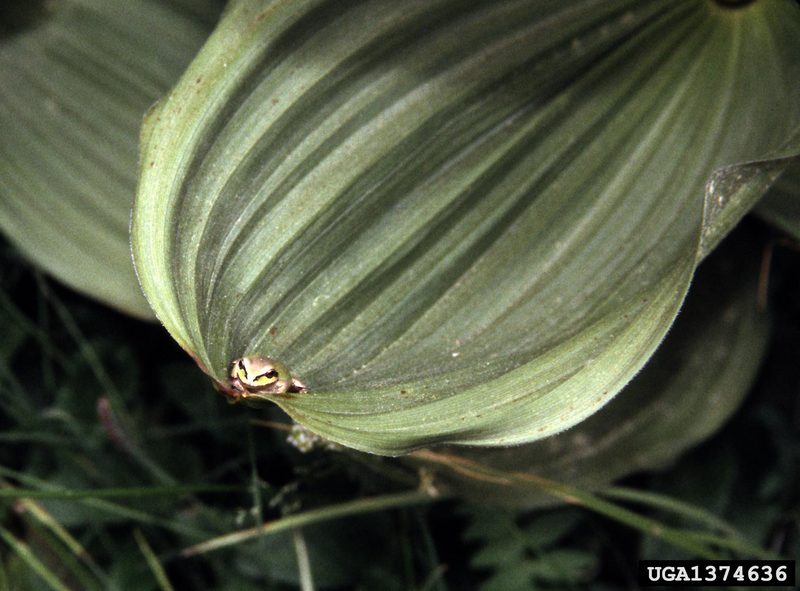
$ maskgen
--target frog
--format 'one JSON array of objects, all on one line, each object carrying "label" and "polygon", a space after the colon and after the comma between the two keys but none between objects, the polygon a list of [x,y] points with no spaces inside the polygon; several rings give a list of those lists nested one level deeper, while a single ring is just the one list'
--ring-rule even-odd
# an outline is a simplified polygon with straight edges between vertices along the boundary
[{"label": "frog", "polygon": [[251,396],[258,397],[263,394],[276,394],[299,393],[307,391],[305,384],[297,378],[293,377],[285,364],[272,358],[258,355],[252,355],[236,359],[231,363],[229,371],[230,387],[238,398],[246,399]]}]

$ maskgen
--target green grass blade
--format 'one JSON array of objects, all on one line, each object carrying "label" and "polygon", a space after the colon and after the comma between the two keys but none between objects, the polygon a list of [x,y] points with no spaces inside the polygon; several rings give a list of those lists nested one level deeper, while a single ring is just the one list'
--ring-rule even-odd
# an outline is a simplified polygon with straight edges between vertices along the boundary
[{"label": "green grass blade", "polygon": [[435,499],[428,494],[414,491],[366,498],[306,511],[267,522],[259,526],[238,531],[211,539],[185,549],[181,552],[181,556],[188,557],[202,554],[241,543],[263,535],[267,535],[308,525],[349,516],[415,505],[431,502]]},{"label": "green grass blade", "polygon": [[29,498],[23,498],[18,501],[18,506],[25,511],[42,526],[48,530],[79,560],[88,568],[95,579],[95,588],[99,588],[98,582],[107,586],[107,577],[80,542],[48,512],[39,504]]},{"label": "green grass blade", "polygon": [[700,507],[685,503],[666,495],[627,487],[614,486],[603,490],[598,494],[613,500],[628,501],[648,507],[660,509],[695,522],[709,528],[733,537],[739,535],[732,526],[712,513]]},{"label": "green grass blade", "polygon": [[576,487],[528,473],[498,470],[491,467],[454,454],[445,454],[428,451],[418,451],[414,456],[432,465],[437,465],[456,472],[466,477],[502,486],[529,487],[551,496],[564,503],[583,507],[646,534],[660,539],[679,548],[686,550],[699,557],[711,560],[723,558],[720,550],[727,549],[734,550],[750,556],[763,557],[773,557],[770,553],[733,537],[668,526],[658,520],[640,514],[608,501],[599,496]]},{"label": "green grass blade", "polygon": [[17,538],[3,526],[0,526],[0,537],[4,540],[11,550],[17,554],[53,591],[70,591],[51,570],[34,555],[29,546]]},{"label": "green grass blade", "polygon": [[141,531],[137,527],[133,534],[136,542],[140,550],[145,558],[150,569],[158,583],[161,591],[174,591],[174,587],[171,585],[164,569]]}]

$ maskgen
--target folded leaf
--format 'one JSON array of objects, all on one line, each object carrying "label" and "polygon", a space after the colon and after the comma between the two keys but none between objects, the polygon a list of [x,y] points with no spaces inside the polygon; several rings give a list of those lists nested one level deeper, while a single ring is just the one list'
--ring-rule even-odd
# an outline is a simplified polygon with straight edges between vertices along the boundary
[{"label": "folded leaf", "polygon": [[703,0],[667,1],[375,1],[363,2],[243,0],[232,5],[177,87],[147,117],[132,230],[134,257],[145,293],[165,327],[232,400],[243,398],[229,380],[230,363],[247,355],[277,359],[307,387],[305,392],[250,392],[248,401],[274,401],[302,424],[330,439],[369,452],[396,454],[434,443],[505,445],[531,441],[561,431],[594,413],[614,396],[650,357],[678,311],[696,264],[741,217],[786,162],[756,161],[796,149],[800,112],[800,8],[789,2],[757,2],[734,10]]},{"label": "folded leaf", "polygon": [[144,111],[174,83],[209,33],[217,8],[214,0],[60,0],[56,2],[7,2],[0,15],[0,211],[0,228],[32,261],[68,285],[130,314],[151,319],[153,314],[141,292],[133,270],[128,231],[136,181],[139,129]]}]

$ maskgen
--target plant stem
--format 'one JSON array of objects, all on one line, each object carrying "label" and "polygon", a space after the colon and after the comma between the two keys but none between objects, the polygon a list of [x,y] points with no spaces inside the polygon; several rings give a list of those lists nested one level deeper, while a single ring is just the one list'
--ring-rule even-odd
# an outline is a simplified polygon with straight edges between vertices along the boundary
[{"label": "plant stem", "polygon": [[413,491],[366,498],[311,510],[281,518],[274,521],[267,522],[259,526],[238,531],[213,538],[204,542],[184,549],[179,555],[186,557],[194,556],[237,544],[262,535],[266,535],[307,525],[354,515],[432,502],[439,499],[418,491]]},{"label": "plant stem", "polygon": [[292,537],[297,559],[301,591],[314,591],[313,579],[307,545],[302,532],[301,528],[296,528],[292,530]]}]

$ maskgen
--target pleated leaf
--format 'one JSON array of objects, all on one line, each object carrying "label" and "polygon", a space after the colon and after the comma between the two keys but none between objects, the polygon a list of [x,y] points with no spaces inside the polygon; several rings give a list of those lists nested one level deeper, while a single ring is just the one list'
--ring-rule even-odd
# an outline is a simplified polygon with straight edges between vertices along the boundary
[{"label": "pleated leaf", "polygon": [[309,387],[304,393],[250,396],[279,403],[293,418],[329,439],[366,451],[394,454],[438,442],[484,445],[516,444],[551,435],[589,416],[611,399],[650,357],[678,311],[696,264],[761,196],[796,147],[800,109],[800,9],[792,2],[768,1],[733,10],[704,1],[370,1],[363,2],[242,0],[231,5],[220,25],[174,91],[145,120],[141,175],[132,228],[135,261],[145,293],[163,324],[224,392],[234,396],[227,377],[231,361],[250,354],[277,358]]},{"label": "pleated leaf", "polygon": [[[666,339],[642,371],[607,406],[574,428],[542,441],[515,448],[497,449],[454,450],[460,454],[502,470],[526,470],[532,473],[588,489],[597,489],[640,470],[662,468],[682,453],[718,430],[739,406],[754,381],[768,343],[769,332],[767,315],[758,309],[756,302],[760,249],[746,240],[737,247],[712,257],[702,265],[680,314]],[[553,498],[534,490],[499,486],[453,476],[448,485],[463,495],[519,506],[553,503]]]},{"label": "pleated leaf", "polygon": [[145,111],[178,80],[180,75],[207,37],[218,9],[214,0],[59,0],[55,2],[10,2],[0,10],[0,228],[32,261],[68,285],[130,314],[147,318],[154,316],[136,280],[130,253],[129,224],[137,177],[139,128]]}]

